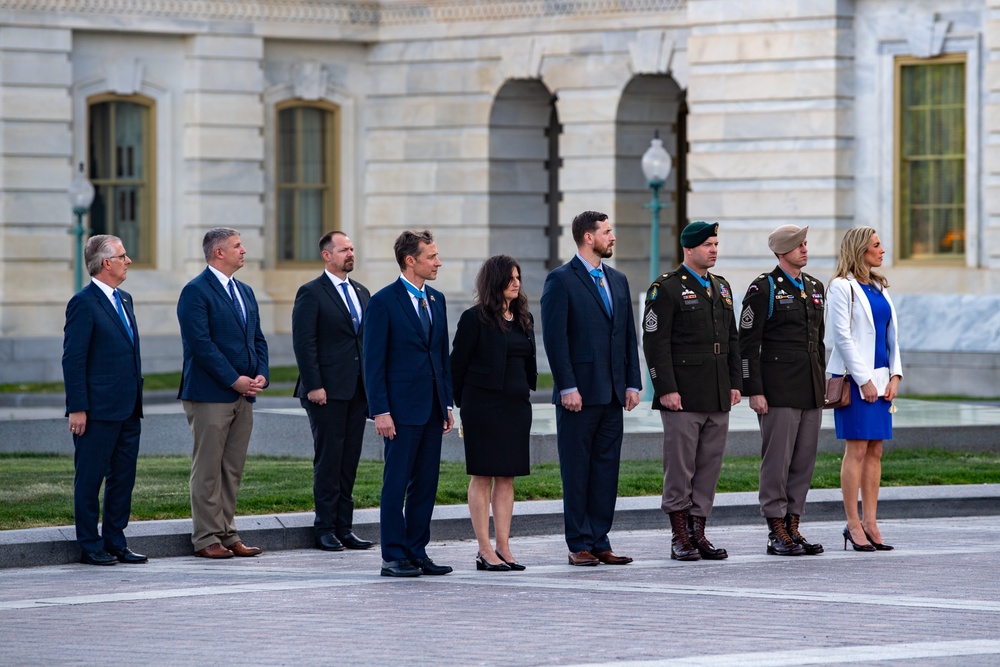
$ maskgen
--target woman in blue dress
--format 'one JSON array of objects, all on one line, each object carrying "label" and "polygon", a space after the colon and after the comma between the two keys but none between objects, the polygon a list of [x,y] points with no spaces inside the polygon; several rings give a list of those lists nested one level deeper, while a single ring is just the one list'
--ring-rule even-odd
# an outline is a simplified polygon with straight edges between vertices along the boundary
[{"label": "woman in blue dress", "polygon": [[[847,441],[841,471],[841,485],[847,524],[843,532],[846,550],[849,541],[857,551],[891,550],[891,546],[884,544],[875,518],[881,475],[882,440],[892,439],[892,401],[896,397],[902,374],[897,337],[897,316],[888,292],[888,280],[874,269],[881,267],[885,251],[875,230],[869,227],[857,227],[849,230],[843,238],[834,274],[827,291],[827,330],[831,354],[827,367],[827,373],[850,376],[851,405],[834,410],[837,438]],[[861,516],[858,510],[859,490],[861,497]]]}]

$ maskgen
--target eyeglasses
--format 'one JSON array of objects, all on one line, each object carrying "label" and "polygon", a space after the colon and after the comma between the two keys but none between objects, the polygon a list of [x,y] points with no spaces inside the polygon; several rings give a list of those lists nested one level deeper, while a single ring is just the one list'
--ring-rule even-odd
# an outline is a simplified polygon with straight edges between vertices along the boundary
[{"label": "eyeglasses", "polygon": [[110,259],[108,260],[115,259],[116,259],[124,261],[124,259],[128,257],[127,253],[123,253],[119,255],[115,255],[107,259]]}]

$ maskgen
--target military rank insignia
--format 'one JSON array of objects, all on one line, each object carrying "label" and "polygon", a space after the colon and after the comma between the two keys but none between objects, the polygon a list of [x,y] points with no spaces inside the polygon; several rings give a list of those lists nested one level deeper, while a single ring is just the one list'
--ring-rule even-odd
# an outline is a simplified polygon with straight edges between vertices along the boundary
[{"label": "military rank insignia", "polygon": [[752,329],[754,321],[754,313],[751,307],[746,307],[743,311],[740,322],[741,322],[741,328],[746,329]]},{"label": "military rank insignia", "polygon": [[657,331],[658,325],[658,319],[656,313],[652,309],[648,309],[644,319],[644,327],[645,331],[649,332],[653,332]]}]

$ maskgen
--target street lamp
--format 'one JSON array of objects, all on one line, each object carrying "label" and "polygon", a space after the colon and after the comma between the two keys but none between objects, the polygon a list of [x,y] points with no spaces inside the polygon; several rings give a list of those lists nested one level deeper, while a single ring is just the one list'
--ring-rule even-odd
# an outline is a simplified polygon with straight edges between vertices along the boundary
[{"label": "street lamp", "polygon": [[659,275],[659,242],[660,210],[668,206],[659,201],[659,190],[665,183],[670,173],[672,165],[672,159],[663,146],[657,129],[650,145],[642,157],[641,164],[648,186],[652,191],[652,198],[649,204],[644,205],[651,213],[650,273],[650,283],[654,282]]},{"label": "street lamp", "polygon": [[75,292],[82,290],[84,266],[84,255],[83,251],[84,237],[90,231],[83,226],[83,216],[88,213],[95,195],[95,190],[86,177],[83,161],[79,165],[79,170],[72,181],[67,192],[76,220],[75,227],[68,232],[75,235],[76,264],[75,279]]}]

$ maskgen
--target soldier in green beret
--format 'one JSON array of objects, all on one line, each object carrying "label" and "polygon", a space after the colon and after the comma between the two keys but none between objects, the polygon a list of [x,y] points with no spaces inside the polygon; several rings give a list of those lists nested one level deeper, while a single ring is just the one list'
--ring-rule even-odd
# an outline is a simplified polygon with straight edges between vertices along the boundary
[{"label": "soldier in green beret", "polygon": [[744,392],[749,398],[750,407],[757,414],[762,436],[762,456],[759,485],[760,510],[769,527],[767,554],[788,556],[823,553],[823,545],[810,543],[799,533],[799,523],[811,482],[817,451],[825,394],[824,285],[803,271],[808,259],[806,236],[808,228],[784,224],[773,231],[768,238],[769,249],[777,256],[778,264],[769,274],[761,274],[747,289],[740,321],[740,343]]},{"label": "soldier in green beret", "polygon": [[669,515],[672,533],[671,558],[679,560],[725,559],[728,555],[725,549],[717,549],[705,536],[705,524],[711,513],[725,449],[731,407],[741,401],[741,380],[737,331],[731,287],[725,279],[708,272],[716,263],[718,248],[718,223],[692,222],[685,227],[680,238],[685,260],[678,268],[659,277],[648,289],[643,319],[643,347],[654,389],[653,409],[660,410],[664,431],[663,447],[664,471],[662,510]]}]

